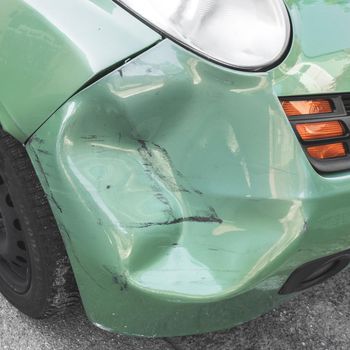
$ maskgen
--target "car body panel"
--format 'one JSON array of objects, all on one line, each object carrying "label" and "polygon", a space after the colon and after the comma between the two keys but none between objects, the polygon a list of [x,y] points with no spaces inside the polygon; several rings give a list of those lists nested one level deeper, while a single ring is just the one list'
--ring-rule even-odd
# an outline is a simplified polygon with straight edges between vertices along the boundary
[{"label": "car body panel", "polygon": [[274,80],[274,90],[278,96],[282,96],[342,92],[349,92],[350,68],[350,38],[347,34],[350,30],[350,3],[346,0],[286,0],[293,24],[294,38],[292,48],[286,60],[276,69],[272,72]]},{"label": "car body panel", "polygon": [[[87,313],[93,322],[103,328],[123,333],[153,336],[163,336],[198,333],[232,326],[252,318],[270,309],[287,298],[277,293],[293,270],[305,262],[343,250],[350,246],[349,174],[323,178],[310,165],[279,103],[278,95],[322,93],[325,87],[296,79],[304,74],[303,63],[306,59],[299,40],[305,29],[295,26],[293,49],[283,64],[270,72],[250,74],[227,69],[206,61],[167,40],[160,43],[70,99],[30,140],[28,151],[47,192],[67,246]],[[335,74],[337,70],[323,57],[327,52],[306,61],[333,75],[333,86],[327,85],[327,93],[350,90],[350,82]],[[350,59],[345,60],[341,49],[337,63],[344,72],[349,69]]]},{"label": "car body panel", "polygon": [[[272,82],[268,74],[252,75],[232,72],[213,65],[166,40],[75,96],[37,131],[27,147],[51,203],[65,240],[88,315],[94,323],[119,332],[160,336],[201,332],[228,326],[257,315],[280,300],[276,291],[290,271],[281,265],[304,238],[307,215],[300,197],[306,185],[313,184],[313,172],[293,134],[277,99],[272,93]],[[230,311],[245,308],[247,295],[256,295],[253,308],[244,311],[249,317]],[[260,302],[256,289],[261,287],[268,282]],[[281,147],[285,154],[281,157]]]},{"label": "car body panel", "polygon": [[[46,192],[64,239],[88,317],[101,328],[122,333],[152,336],[169,336],[198,333],[231,327],[257,316],[287,299],[277,293],[294,269],[308,261],[350,248],[349,176],[348,172],[322,178],[310,165],[279,103],[278,96],[301,95],[350,91],[350,73],[349,37],[350,16],[348,1],[293,1],[288,2],[293,24],[294,38],[290,54],[277,68],[265,73],[244,73],[214,65],[166,39],[73,96],[42,125],[27,143],[27,149]],[[309,13],[321,14],[330,9],[341,16],[340,24],[315,27]],[[309,45],[320,37],[325,39],[313,52]],[[341,39],[332,37],[341,31],[342,26],[347,29]]]},{"label": "car body panel", "polygon": [[119,63],[152,45],[160,39],[159,35],[137,20],[110,0],[67,0],[53,1],[31,0],[2,0],[0,6],[0,120],[4,129],[21,141],[25,141],[48,117],[89,80],[109,67]]}]

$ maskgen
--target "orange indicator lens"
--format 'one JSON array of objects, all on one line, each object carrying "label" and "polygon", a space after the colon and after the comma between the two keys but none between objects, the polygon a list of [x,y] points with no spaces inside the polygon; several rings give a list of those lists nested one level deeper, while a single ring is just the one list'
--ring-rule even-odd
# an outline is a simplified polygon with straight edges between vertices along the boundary
[{"label": "orange indicator lens", "polygon": [[282,101],[282,106],[285,112],[288,117],[295,116],[305,115],[322,114],[332,113],[334,111],[332,105],[331,101],[326,99],[317,99],[319,100],[314,100],[292,101]]},{"label": "orange indicator lens", "polygon": [[332,144],[322,145],[318,146],[308,147],[307,150],[310,156],[316,159],[327,159],[334,158],[343,157],[346,155],[346,151],[345,147],[343,143],[336,143]]},{"label": "orange indicator lens", "polygon": [[344,127],[340,121],[324,121],[326,122],[305,123],[296,125],[296,128],[301,138],[306,141],[311,140],[315,140],[328,138],[335,137],[343,136],[345,133]]}]

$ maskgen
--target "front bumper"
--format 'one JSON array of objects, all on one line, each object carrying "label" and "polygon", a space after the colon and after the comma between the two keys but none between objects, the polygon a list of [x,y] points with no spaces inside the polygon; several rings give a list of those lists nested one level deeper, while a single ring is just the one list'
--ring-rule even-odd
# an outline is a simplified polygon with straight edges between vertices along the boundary
[{"label": "front bumper", "polygon": [[[277,95],[324,93],[310,77],[310,68],[326,71],[320,57],[306,60],[298,40],[286,62],[277,69],[268,73],[249,74],[218,67],[190,53],[167,40],[164,41],[72,98],[38,130],[28,143],[27,147],[50,202],[64,238],[88,316],[98,326],[115,332],[152,336],[167,336],[198,333],[231,327],[262,314],[287,298],[277,293],[293,270],[305,262],[350,248],[350,176],[346,173],[336,176],[322,177],[315,172],[303,152],[280,106]],[[350,57],[336,53],[338,67],[327,66],[327,76],[337,83],[326,92],[350,91],[350,80],[343,80],[338,68],[341,56],[344,68],[349,67]]]}]

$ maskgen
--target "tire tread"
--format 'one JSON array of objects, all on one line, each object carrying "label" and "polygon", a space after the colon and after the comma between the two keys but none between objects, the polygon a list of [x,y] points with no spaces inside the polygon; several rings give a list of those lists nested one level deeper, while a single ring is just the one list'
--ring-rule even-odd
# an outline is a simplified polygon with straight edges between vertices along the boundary
[{"label": "tire tread", "polygon": [[[51,317],[57,314],[62,314],[69,308],[80,303],[80,296],[62,238],[55,220],[47,198],[36,174],[33,166],[24,146],[7,133],[0,129],[0,149],[2,154],[10,158],[11,164],[21,185],[21,189],[23,196],[27,202],[27,206],[20,206],[23,220],[27,220],[27,226],[32,228],[26,231],[29,237],[30,244],[34,244],[38,253],[33,257],[34,261],[38,262],[35,267],[40,270],[36,275],[38,276],[36,283],[41,283],[40,290],[45,292],[45,296],[41,292],[40,299],[40,305],[36,305],[35,312],[32,307],[21,311],[39,319]],[[18,307],[11,299],[10,301]]]}]

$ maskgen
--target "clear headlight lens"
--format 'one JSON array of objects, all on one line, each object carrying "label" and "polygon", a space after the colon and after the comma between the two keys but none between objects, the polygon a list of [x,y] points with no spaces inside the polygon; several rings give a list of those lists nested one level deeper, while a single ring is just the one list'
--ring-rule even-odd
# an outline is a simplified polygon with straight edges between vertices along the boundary
[{"label": "clear headlight lens", "polygon": [[257,70],[271,65],[281,58],[288,46],[291,30],[290,20],[283,0],[115,0],[123,5],[165,34],[171,37],[183,45],[217,62],[230,66],[247,70]]}]

